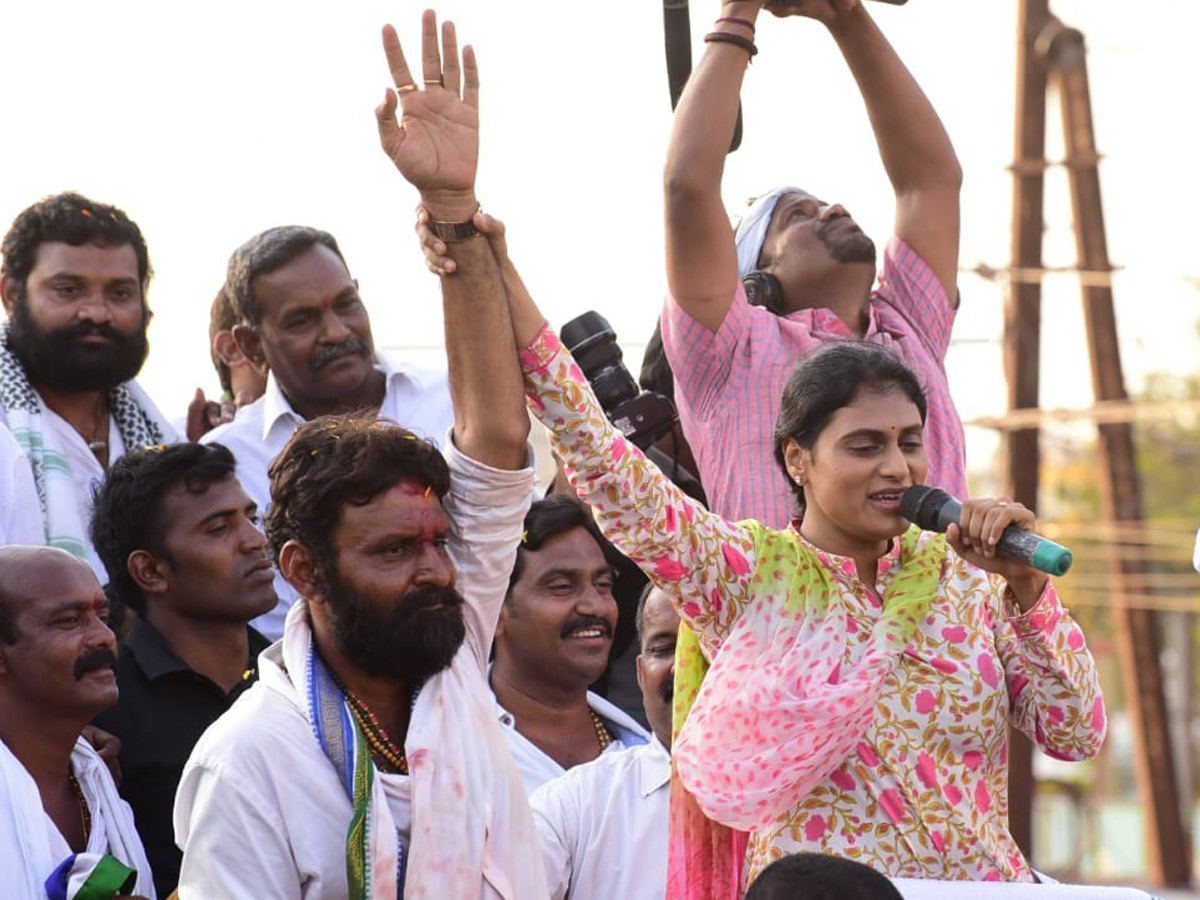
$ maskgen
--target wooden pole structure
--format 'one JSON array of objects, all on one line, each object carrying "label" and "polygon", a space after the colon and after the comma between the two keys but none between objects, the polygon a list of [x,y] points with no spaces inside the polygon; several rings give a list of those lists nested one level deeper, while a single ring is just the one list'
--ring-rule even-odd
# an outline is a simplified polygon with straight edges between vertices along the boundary
[{"label": "wooden pole structure", "polygon": [[[1136,745],[1136,773],[1146,815],[1146,839],[1151,875],[1155,883],[1182,887],[1190,881],[1190,843],[1183,827],[1160,660],[1160,639],[1155,611],[1128,607],[1123,601],[1130,580],[1146,574],[1145,563],[1130,557],[1124,545],[1117,543],[1111,551],[1111,590],[1116,606],[1118,641]],[[1079,267],[1092,271],[1109,270],[1083,34],[1057,23],[1047,52],[1051,77],[1060,90]],[[1098,425],[1105,515],[1107,521],[1136,522],[1142,518],[1142,498],[1131,424],[1107,423]],[[1096,401],[1126,400],[1111,286],[1107,284],[1083,285],[1084,312]]]},{"label": "wooden pole structure", "polygon": [[[1038,52],[1038,39],[1050,19],[1049,0],[1021,0],[1018,17],[1017,77],[1013,205],[1012,266],[1022,269],[1041,269],[1042,263],[1045,133],[1047,75],[1044,56]],[[1039,403],[1040,319],[1041,281],[1011,281],[1006,309],[1004,362],[1009,392],[1009,410],[1036,409]],[[1021,732],[1010,728],[1009,755],[1009,827],[1019,847],[1029,857],[1032,852],[1032,745]],[[1009,495],[1031,509],[1037,510],[1040,462],[1037,426],[1013,431],[1007,435],[1006,478]]]}]

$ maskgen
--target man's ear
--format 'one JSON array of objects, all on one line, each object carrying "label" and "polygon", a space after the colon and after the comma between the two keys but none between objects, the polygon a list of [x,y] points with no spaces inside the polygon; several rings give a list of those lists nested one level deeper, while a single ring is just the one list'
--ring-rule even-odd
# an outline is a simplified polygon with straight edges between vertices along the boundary
[{"label": "man's ear", "polygon": [[238,349],[247,362],[262,374],[267,375],[268,367],[263,351],[261,338],[257,328],[244,324],[237,324],[232,330],[232,335]]},{"label": "man's ear", "polygon": [[807,470],[811,465],[811,452],[801,447],[794,438],[786,438],[784,449],[784,459],[788,474],[791,479],[796,485],[803,487],[807,481]]},{"label": "man's ear", "polygon": [[169,566],[165,559],[159,558],[145,550],[137,550],[130,554],[127,560],[127,571],[137,586],[145,592],[154,594],[165,592],[168,588],[167,576],[169,571]]},{"label": "man's ear", "polygon": [[510,590],[502,604],[493,638],[493,642],[497,641],[506,631],[506,622],[509,615],[512,599]]},{"label": "man's ear", "polygon": [[639,689],[644,691],[645,687],[644,660],[640,652],[636,659],[636,678]]},{"label": "man's ear", "polygon": [[308,548],[294,540],[290,540],[280,549],[279,572],[306,600],[320,602],[324,600],[319,589],[316,576],[316,569],[312,555]]},{"label": "man's ear", "polygon": [[232,329],[219,331],[214,337],[213,344],[213,353],[227,366],[232,368],[249,363],[249,359],[239,346]]},{"label": "man's ear", "polygon": [[0,295],[6,315],[11,319],[20,293],[20,286],[14,278],[8,275],[0,276]]}]

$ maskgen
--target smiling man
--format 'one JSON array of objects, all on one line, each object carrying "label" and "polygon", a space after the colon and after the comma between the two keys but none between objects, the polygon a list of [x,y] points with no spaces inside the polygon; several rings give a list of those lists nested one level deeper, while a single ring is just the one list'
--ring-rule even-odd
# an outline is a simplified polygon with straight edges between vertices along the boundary
[{"label": "smiling man", "polygon": [[661,900],[666,893],[671,765],[670,758],[675,647],[680,620],[667,593],[652,585],[642,592],[637,611],[637,629],[640,651],[637,661],[637,677],[655,740],[617,753],[603,754],[589,763],[575,767],[536,790],[530,799],[541,840],[552,900],[587,900],[616,897],[626,900]]},{"label": "smiling man", "polygon": [[174,441],[177,435],[134,379],[149,352],[146,331],[151,315],[145,296],[151,275],[146,245],[139,228],[122,210],[67,192],[43,200],[20,212],[3,240],[0,294],[9,320],[0,336],[0,425],[10,430],[26,457],[39,502],[22,513],[41,522],[46,542],[89,562],[103,581],[104,571],[87,538],[92,495],[109,465],[128,449]]},{"label": "smiling man", "polygon": [[131,804],[153,868],[158,895],[167,896],[177,884],[181,855],[173,840],[172,815],[175,792],[185,763],[199,737],[257,678],[257,656],[270,643],[246,623],[275,606],[274,574],[254,503],[234,476],[235,460],[224,446],[186,443],[129,453],[117,461],[98,495],[91,529],[94,545],[110,574],[110,594],[138,613],[119,655],[120,702],[97,718],[96,725],[120,738],[121,794]]},{"label": "smiling man", "polygon": [[496,632],[495,659],[490,679],[500,721],[529,792],[574,766],[594,759],[607,750],[645,743],[650,735],[631,717],[587,688],[599,678],[608,664],[618,609],[613,593],[614,569],[605,552],[606,544],[588,508],[572,497],[556,496],[535,503],[526,517],[524,534]]},{"label": "smiling man", "polygon": [[[107,899],[132,893],[154,897],[150,870],[128,806],[119,797],[106,764],[79,734],[92,717],[117,701],[116,640],[106,623],[107,601],[94,574],[87,565],[60,549],[17,545],[0,548],[0,872],[4,873],[4,895],[19,900],[43,900],[65,881],[67,873],[91,872],[92,896]],[[101,882],[111,885],[105,893],[98,890]]]},{"label": "smiling man", "polygon": [[[446,373],[424,371],[375,349],[368,313],[334,237],[318,229],[295,225],[272,228],[253,237],[235,251],[229,262],[226,290],[241,322],[233,331],[243,355],[267,377],[266,392],[259,400],[241,409],[234,421],[209,432],[202,441],[226,444],[236,457],[238,478],[264,513],[270,502],[267,469],[300,425],[320,415],[369,410],[439,444],[454,421]],[[281,577],[276,585],[280,601],[276,609],[255,623],[272,640],[281,636],[287,610],[298,595]]]}]

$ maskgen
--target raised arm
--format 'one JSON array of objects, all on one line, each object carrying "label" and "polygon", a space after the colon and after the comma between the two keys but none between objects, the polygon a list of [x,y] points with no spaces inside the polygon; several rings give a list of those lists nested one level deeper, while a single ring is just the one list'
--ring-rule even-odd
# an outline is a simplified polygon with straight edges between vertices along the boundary
[{"label": "raised arm", "polygon": [[[751,53],[737,42],[710,42],[689,78],[676,109],[664,175],[667,273],[669,289],[674,299],[693,318],[713,332],[718,330],[734,297],[738,275],[734,235],[720,194],[725,159],[735,128],[740,90]],[[720,17],[754,23],[763,4],[757,0],[733,0],[723,4]],[[753,28],[734,21],[718,22],[714,29],[744,40],[753,38]]]},{"label": "raised arm", "polygon": [[[847,63],[864,100],[884,166],[896,194],[896,233],[923,258],[943,285],[950,303],[956,304],[959,237],[959,199],[962,175],[952,144],[933,106],[859,0],[805,0],[789,12],[817,18],[828,27]],[[782,8],[771,5],[772,12],[783,12]]]},{"label": "raised arm", "polygon": [[[522,348],[521,363],[531,411],[551,432],[551,447],[560,457],[573,490],[591,507],[604,534],[655,582],[666,589],[685,620],[695,629],[710,652],[726,635],[748,601],[755,557],[753,530],[717,516],[686,495],[610,423],[572,357],[550,329],[507,254],[503,223],[489,215],[477,214],[475,223],[488,237],[503,273],[516,343]],[[446,245],[434,237],[426,225],[419,223],[418,232],[429,267],[438,273],[462,268],[445,256]]]},{"label": "raised arm", "polygon": [[[428,10],[422,18],[422,90],[414,83],[394,28],[386,26],[383,33],[384,47],[396,90],[390,90],[376,112],[382,147],[408,181],[420,191],[421,204],[435,223],[469,223],[479,206],[475,194],[479,131],[478,118],[479,79],[473,49],[464,47],[460,69],[454,24],[447,22],[442,25],[442,55],[439,51],[436,17]],[[510,335],[512,328],[500,271],[486,239],[466,235],[446,242],[446,253],[458,266],[454,277],[441,276],[444,310],[445,338],[455,416],[454,443],[467,457],[491,466],[513,470],[525,467],[529,428],[515,343],[495,339],[495,335]]]}]

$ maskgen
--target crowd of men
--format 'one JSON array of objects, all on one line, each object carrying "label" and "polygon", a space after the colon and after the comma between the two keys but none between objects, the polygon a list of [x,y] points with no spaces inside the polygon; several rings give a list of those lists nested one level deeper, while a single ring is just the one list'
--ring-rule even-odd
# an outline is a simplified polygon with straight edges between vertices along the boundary
[{"label": "crowd of men", "polygon": [[[637,601],[635,670],[642,701],[627,709],[591,690],[609,670],[621,614],[614,593],[620,563],[585,505],[536,487],[517,349],[480,337],[509,332],[508,273],[477,226],[474,190],[429,166],[421,115],[446,92],[474,110],[479,81],[469,49],[459,56],[452,26],[438,35],[427,13],[420,78],[411,75],[395,33],[385,28],[384,45],[396,88],[377,112],[383,149],[421,196],[422,222],[438,240],[448,368],[430,372],[376,348],[367,307],[334,236],[300,224],[267,229],[235,249],[212,307],[210,350],[223,396],[197,399],[177,429],[135,380],[148,350],[150,255],[140,228],[122,209],[69,192],[46,198],[19,212],[3,240],[2,297],[7,320],[0,343],[0,865],[17,897],[73,896],[87,883],[113,897],[348,897],[661,898],[666,896],[674,654],[680,618],[664,590],[643,588]],[[726,41],[692,76],[700,85],[681,101],[666,174],[669,297],[661,327],[683,428],[712,509],[786,526],[790,495],[770,451],[781,388],[795,362],[823,342],[855,336],[891,347],[927,381],[933,483],[965,493],[962,434],[942,365],[957,304],[958,164],[935,112],[856,1],[818,0],[815,14],[835,31],[870,114],[897,202],[896,228],[876,287],[876,249],[842,208],[793,187],[765,195],[744,217],[735,242],[720,197],[723,116],[734,116],[740,73]],[[797,857],[770,878],[831,885],[858,878],[851,863]],[[762,3],[727,2],[723,22],[735,31]],[[765,873],[753,896],[776,896]]]}]

